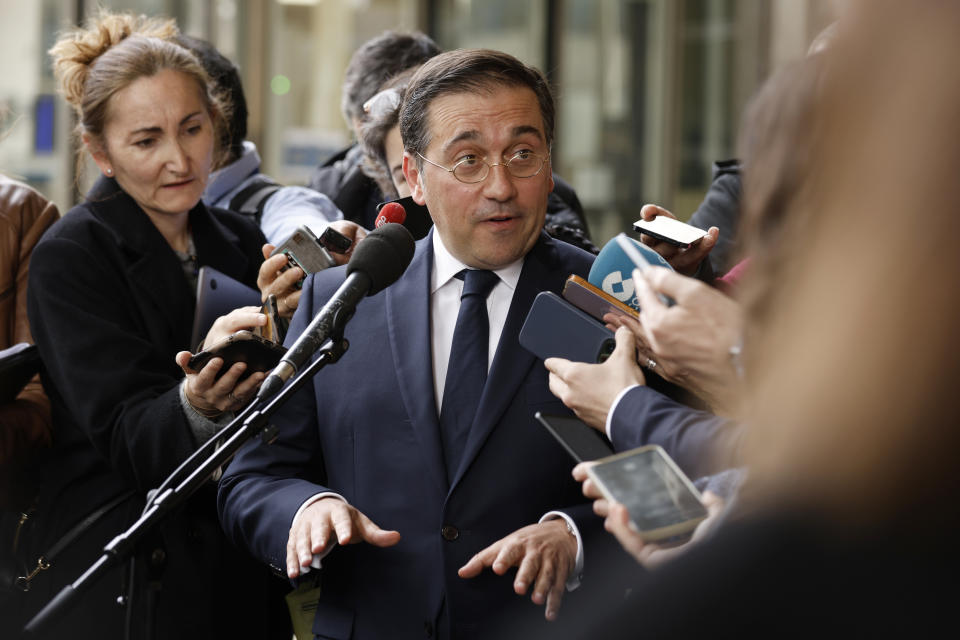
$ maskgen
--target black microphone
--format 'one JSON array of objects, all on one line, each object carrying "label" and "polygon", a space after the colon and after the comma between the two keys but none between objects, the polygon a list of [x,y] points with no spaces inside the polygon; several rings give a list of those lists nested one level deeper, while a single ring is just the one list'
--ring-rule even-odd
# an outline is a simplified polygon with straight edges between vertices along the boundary
[{"label": "black microphone", "polygon": [[347,277],[345,281],[322,308],[263,383],[257,395],[260,400],[271,397],[299,370],[303,367],[327,340],[341,331],[353,314],[357,305],[364,296],[376,294],[400,278],[412,259],[415,247],[413,237],[402,224],[388,223],[372,231],[357,245],[347,265]]}]

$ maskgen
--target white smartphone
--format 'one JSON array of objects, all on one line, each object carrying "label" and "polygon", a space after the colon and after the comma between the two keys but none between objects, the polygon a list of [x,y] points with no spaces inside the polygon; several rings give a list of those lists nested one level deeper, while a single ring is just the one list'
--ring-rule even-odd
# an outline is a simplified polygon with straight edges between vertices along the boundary
[{"label": "white smartphone", "polygon": [[[626,234],[620,233],[614,238],[622,250],[638,269],[642,272],[653,266],[637,248]],[[676,304],[675,300],[665,294],[657,293],[656,295],[661,302],[668,307]]]},{"label": "white smartphone", "polygon": [[608,499],[624,504],[628,511],[631,525],[645,542],[654,542],[690,533],[707,517],[708,513],[698,490],[660,446],[649,445],[601,459],[587,470],[590,477]]},{"label": "white smartphone", "polygon": [[708,233],[701,229],[666,216],[658,216],[648,222],[642,219],[634,222],[634,230],[680,247],[688,247],[698,241]]}]

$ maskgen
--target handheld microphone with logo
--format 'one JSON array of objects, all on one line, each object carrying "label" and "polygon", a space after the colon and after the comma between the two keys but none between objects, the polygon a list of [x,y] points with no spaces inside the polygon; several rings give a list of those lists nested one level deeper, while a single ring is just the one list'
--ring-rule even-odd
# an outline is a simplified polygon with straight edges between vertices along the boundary
[{"label": "handheld microphone with logo", "polygon": [[[636,294],[632,274],[635,264],[619,245],[616,239],[612,239],[603,248],[596,258],[589,273],[588,282],[638,311],[639,305]],[[631,238],[627,238],[647,260],[652,266],[662,266],[673,270],[669,263],[655,251],[643,244]]]},{"label": "handheld microphone with logo", "polygon": [[357,244],[346,268],[347,278],[322,308],[263,383],[257,395],[260,400],[271,397],[298,371],[302,368],[328,339],[341,331],[352,316],[358,303],[364,296],[376,294],[400,278],[412,259],[415,247],[413,238],[409,231],[400,224],[386,223],[373,231]]},{"label": "handheld microphone with logo", "polygon": [[396,202],[388,202],[382,206],[378,213],[375,223],[375,228],[379,228],[384,225],[390,223],[395,223],[402,224],[406,218],[406,211],[400,203]]}]

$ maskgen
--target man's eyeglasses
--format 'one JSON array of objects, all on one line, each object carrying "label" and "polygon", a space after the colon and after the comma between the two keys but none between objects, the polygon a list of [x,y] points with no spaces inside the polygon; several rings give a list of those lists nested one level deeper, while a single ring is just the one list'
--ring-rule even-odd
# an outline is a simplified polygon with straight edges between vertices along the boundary
[{"label": "man's eyeglasses", "polygon": [[423,160],[452,174],[458,181],[468,184],[473,184],[481,182],[488,176],[492,167],[497,166],[502,166],[515,178],[529,178],[538,175],[543,168],[548,157],[539,155],[528,150],[520,150],[503,162],[490,164],[483,159],[476,156],[469,156],[462,159],[451,168],[446,167],[430,160],[417,151],[417,155]]}]

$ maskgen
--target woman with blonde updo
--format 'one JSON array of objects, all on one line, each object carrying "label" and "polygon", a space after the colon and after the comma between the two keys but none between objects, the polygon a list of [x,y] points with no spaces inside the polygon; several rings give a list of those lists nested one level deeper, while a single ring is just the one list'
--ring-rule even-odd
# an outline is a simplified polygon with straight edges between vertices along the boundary
[{"label": "woman with blonde updo", "polygon": [[[33,565],[84,520],[81,533],[34,577],[20,614],[27,619],[99,557],[104,545],[135,521],[153,489],[254,394],[264,374],[244,375],[243,363],[228,368],[216,357],[200,371],[187,370],[198,268],[204,264],[255,287],[265,239],[254,225],[236,213],[206,209],[200,200],[217,151],[225,107],[208,90],[208,78],[192,54],[169,39],[178,34],[173,21],[100,13],[85,28],[62,37],[51,50],[62,93],[78,114],[77,133],[102,174],[85,198],[50,229],[33,253],[28,306],[31,326],[45,366],[44,385],[50,397],[54,429],[53,448],[36,508],[21,534],[22,554]],[[155,538],[141,542],[131,574],[122,566],[103,576],[59,622],[52,636],[122,638],[125,616],[133,637],[165,638],[268,637],[272,633],[289,638],[289,627],[267,624],[267,591],[276,585],[265,569],[238,555],[225,541],[216,519],[214,483],[193,496]],[[204,340],[209,345],[238,330],[263,325],[267,319],[253,306],[218,318]]]}]

